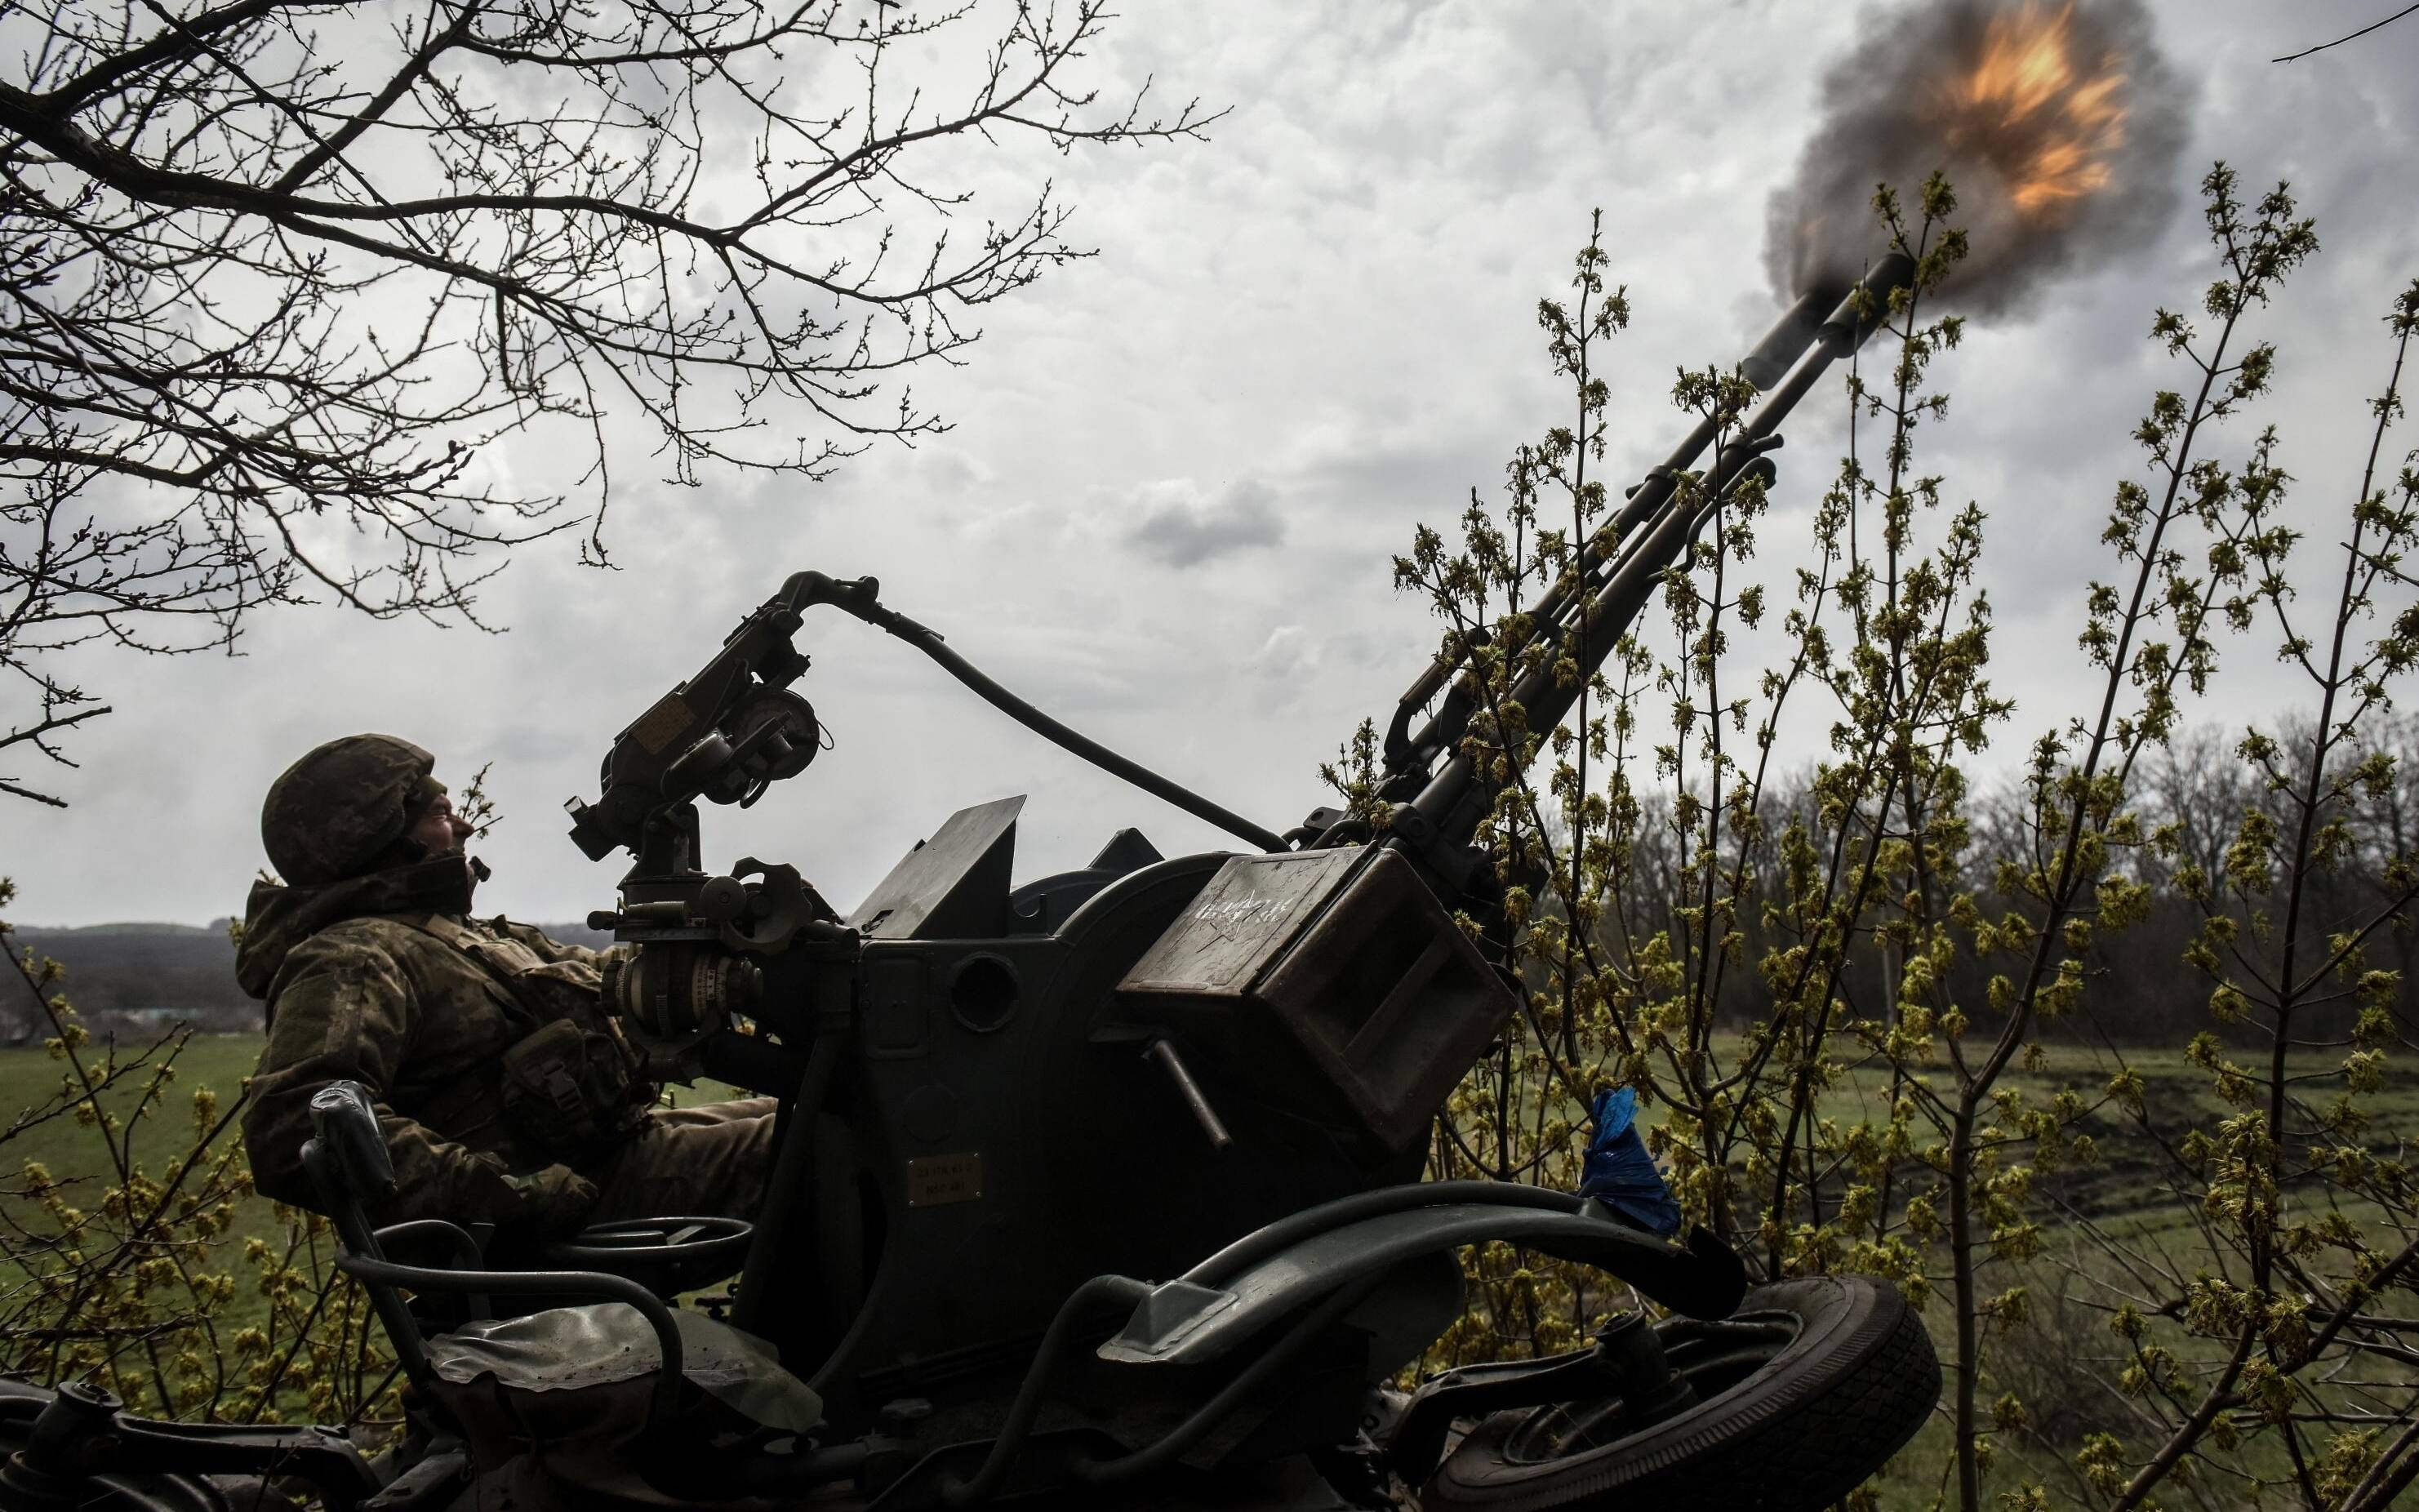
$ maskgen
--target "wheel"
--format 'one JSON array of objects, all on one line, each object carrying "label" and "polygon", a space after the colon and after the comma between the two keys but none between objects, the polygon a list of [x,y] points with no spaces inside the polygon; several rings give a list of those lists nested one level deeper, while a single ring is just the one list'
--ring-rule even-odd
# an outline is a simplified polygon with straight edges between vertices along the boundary
[{"label": "wheel", "polygon": [[1495,1412],[1475,1426],[1441,1465],[1421,1494],[1423,1512],[1583,1512],[1663,1504],[1761,1512],[1816,1512],[1836,1503],[1877,1469],[1919,1428],[1936,1404],[1942,1380],[1938,1362],[1919,1319],[1895,1288],[1865,1278],[1825,1278],[1782,1282],[1751,1290],[1733,1317],[1715,1322],[1670,1319],[1656,1329],[1672,1369],[1697,1393],[1696,1404],[1640,1429],[1618,1396]]},{"label": "wheel", "polygon": [[672,1216],[618,1221],[592,1226],[570,1237],[546,1244],[539,1252],[547,1263],[562,1268],[602,1272],[633,1279],[666,1297],[693,1290],[737,1273],[744,1262],[754,1227],[746,1220],[716,1216]]}]

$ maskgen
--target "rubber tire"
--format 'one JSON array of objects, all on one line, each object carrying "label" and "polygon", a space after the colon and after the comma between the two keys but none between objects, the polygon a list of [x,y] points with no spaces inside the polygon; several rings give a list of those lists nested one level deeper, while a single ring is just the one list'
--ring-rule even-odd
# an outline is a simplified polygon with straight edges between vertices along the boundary
[{"label": "rubber tire", "polygon": [[1796,1335],[1779,1353],[1732,1389],[1634,1435],[1559,1459],[1520,1462],[1504,1457],[1506,1438],[1546,1408],[1501,1412],[1481,1422],[1450,1454],[1420,1494],[1422,1512],[1578,1512],[1664,1506],[1764,1512],[1821,1512],[1857,1487],[1915,1434],[1937,1404],[1942,1380],[1938,1360],[1918,1318],[1895,1288],[1862,1277],[1821,1277],[1768,1285],[1749,1292],[1733,1317],[1786,1313],[1796,1319]]}]

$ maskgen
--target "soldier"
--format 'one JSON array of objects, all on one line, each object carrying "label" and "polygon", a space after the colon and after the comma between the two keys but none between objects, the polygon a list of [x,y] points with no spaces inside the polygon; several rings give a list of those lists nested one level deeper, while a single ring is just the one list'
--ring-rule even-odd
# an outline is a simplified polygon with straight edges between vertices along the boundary
[{"label": "soldier", "polygon": [[319,1200],[300,1161],[312,1093],[336,1079],[361,1082],[376,1102],[396,1172],[396,1196],[377,1223],[424,1217],[494,1223],[510,1238],[566,1233],[591,1222],[674,1214],[750,1215],[762,1194],[773,1149],[774,1099],[663,1110],[615,1023],[599,1009],[599,955],[501,918],[470,918],[471,891],[487,871],[463,850],[473,827],[457,814],[427,750],[392,736],[366,733],[331,741],[307,753],[272,783],[262,813],[263,843],[283,882],[264,878],[252,889],[237,969],[243,988],[268,1003],[269,1035],[242,1123],[257,1189],[277,1200],[315,1208]]}]

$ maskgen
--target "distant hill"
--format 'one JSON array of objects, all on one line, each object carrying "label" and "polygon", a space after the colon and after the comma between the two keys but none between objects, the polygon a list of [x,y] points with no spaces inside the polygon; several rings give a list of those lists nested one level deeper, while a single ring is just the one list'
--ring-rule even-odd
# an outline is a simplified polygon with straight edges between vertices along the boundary
[{"label": "distant hill", "polygon": [[[10,937],[16,949],[58,960],[67,970],[61,988],[92,1027],[101,1029],[159,1016],[145,1011],[168,1010],[213,1029],[255,1027],[260,1023],[258,1006],[243,994],[234,980],[235,949],[225,919],[207,927],[148,922],[112,923],[76,928],[17,927]],[[17,1042],[46,1031],[40,1016],[22,990],[0,999],[0,1036]]]},{"label": "distant hill", "polygon": [[[61,986],[90,1027],[151,1027],[179,1017],[212,1031],[258,1029],[262,1009],[237,985],[234,974],[235,950],[226,918],[204,927],[161,922],[123,922],[77,927],[17,926],[8,935],[15,949],[58,960],[68,972]],[[0,1042],[21,1042],[47,1029],[22,987],[11,993],[0,985]],[[544,924],[537,927],[555,940],[598,948],[610,943],[609,936],[581,924]]]}]

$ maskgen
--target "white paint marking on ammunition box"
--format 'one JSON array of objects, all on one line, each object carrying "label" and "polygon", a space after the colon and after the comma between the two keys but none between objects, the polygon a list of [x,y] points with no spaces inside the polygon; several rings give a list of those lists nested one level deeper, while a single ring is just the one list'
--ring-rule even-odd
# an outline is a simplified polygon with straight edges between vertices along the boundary
[{"label": "white paint marking on ammunition box", "polygon": [[1296,900],[1291,897],[1258,897],[1247,895],[1216,899],[1200,904],[1187,917],[1201,922],[1229,926],[1280,921],[1291,913]]}]

